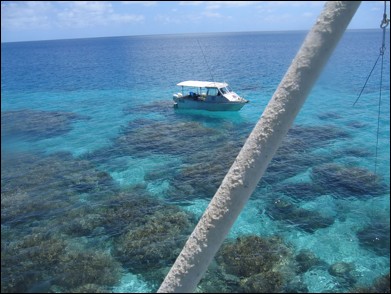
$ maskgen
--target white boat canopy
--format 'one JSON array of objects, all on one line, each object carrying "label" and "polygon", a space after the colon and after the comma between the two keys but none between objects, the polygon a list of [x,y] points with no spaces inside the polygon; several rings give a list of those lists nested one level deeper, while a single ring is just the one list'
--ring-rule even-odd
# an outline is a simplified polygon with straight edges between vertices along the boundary
[{"label": "white boat canopy", "polygon": [[195,81],[189,80],[191,81],[184,81],[177,84],[177,86],[191,87],[208,88],[223,88],[228,86],[228,84],[226,83],[217,82],[199,81]]}]

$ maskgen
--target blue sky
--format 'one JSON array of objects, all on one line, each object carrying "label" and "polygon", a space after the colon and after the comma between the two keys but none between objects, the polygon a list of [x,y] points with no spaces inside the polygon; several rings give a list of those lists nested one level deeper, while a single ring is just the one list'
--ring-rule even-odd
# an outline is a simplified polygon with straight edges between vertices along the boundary
[{"label": "blue sky", "polygon": [[[1,42],[99,37],[165,34],[223,32],[307,30],[312,27],[323,8],[325,1],[1,1]],[[356,14],[349,25],[348,29],[363,29],[378,28],[383,15],[384,1],[363,1]],[[390,17],[388,1],[387,8],[388,19]]]}]

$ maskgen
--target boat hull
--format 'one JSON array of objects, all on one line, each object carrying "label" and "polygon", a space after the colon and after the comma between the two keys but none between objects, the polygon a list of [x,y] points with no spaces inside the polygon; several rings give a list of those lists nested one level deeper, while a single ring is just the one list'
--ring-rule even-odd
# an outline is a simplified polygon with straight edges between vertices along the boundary
[{"label": "boat hull", "polygon": [[197,101],[188,99],[175,99],[174,97],[174,103],[175,101],[174,107],[180,109],[195,109],[199,110],[218,111],[238,111],[247,103],[245,102],[228,102],[224,103],[220,102],[213,102],[198,100]]}]

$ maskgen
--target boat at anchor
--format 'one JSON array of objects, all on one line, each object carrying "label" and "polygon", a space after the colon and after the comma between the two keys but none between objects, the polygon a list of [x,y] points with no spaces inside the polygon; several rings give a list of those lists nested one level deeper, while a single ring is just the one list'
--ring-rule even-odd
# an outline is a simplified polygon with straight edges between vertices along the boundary
[{"label": "boat at anchor", "polygon": [[193,80],[179,82],[177,85],[181,87],[181,91],[173,95],[174,107],[180,109],[194,109],[214,111],[238,111],[249,101],[240,96],[231,89],[227,83],[223,82],[197,81]]}]

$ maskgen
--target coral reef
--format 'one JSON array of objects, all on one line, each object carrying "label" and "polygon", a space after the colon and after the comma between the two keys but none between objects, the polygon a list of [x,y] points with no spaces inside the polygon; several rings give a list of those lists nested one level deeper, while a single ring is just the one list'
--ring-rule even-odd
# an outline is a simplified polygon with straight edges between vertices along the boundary
[{"label": "coral reef", "polygon": [[[99,286],[97,290],[102,291],[108,287],[117,283],[122,272],[122,267],[108,252],[100,250],[90,250],[82,248],[74,249],[70,249],[68,240],[59,233],[51,233],[47,228],[43,227],[34,229],[28,234],[18,241],[7,242],[2,240],[2,265],[1,288],[2,293],[7,292],[25,293],[26,292],[73,292],[74,287],[78,291],[86,291],[90,284],[95,284]],[[90,291],[96,287],[90,288]]]},{"label": "coral reef", "polygon": [[386,194],[389,190],[389,187],[384,183],[381,180],[378,176],[365,169],[357,167],[347,167],[332,163],[328,163],[317,166],[312,169],[311,177],[314,183],[317,184],[327,191],[341,197],[352,196],[356,197],[375,196]]},{"label": "coral reef", "polygon": [[345,287],[349,287],[353,286],[356,282],[357,281],[357,277],[355,275],[355,266],[353,263],[341,262],[337,262],[333,264],[328,268],[328,270],[329,274],[335,277],[339,284],[339,286],[343,285]]},{"label": "coral reef", "polygon": [[356,234],[359,241],[359,243],[362,247],[374,252],[375,253],[380,256],[390,256],[390,221],[388,217],[388,220],[384,219],[378,219],[373,221],[363,228],[359,229]]},{"label": "coral reef", "polygon": [[[83,284],[83,285],[79,287],[73,288],[70,291],[70,293],[110,293],[112,292],[108,290],[108,287],[104,287],[100,285],[94,284]],[[58,290],[54,287],[53,287],[55,291],[52,292],[59,293],[55,290]]]},{"label": "coral reef", "polygon": [[324,120],[335,119],[339,119],[343,117],[338,113],[332,112],[327,112],[325,113],[319,114],[318,117],[319,119]]},{"label": "coral reef", "polygon": [[7,241],[2,237],[1,268],[2,266],[1,285],[1,293],[22,293],[27,292],[32,289],[43,291],[47,291],[52,283],[45,281],[52,275],[58,264],[61,256],[65,252],[66,242],[63,238],[47,233],[42,229],[35,229],[26,235],[15,241]]},{"label": "coral reef", "polygon": [[278,293],[282,292],[283,287],[286,282],[282,273],[278,272],[270,271],[266,271],[268,272],[264,272],[257,274],[253,275],[247,278],[245,278],[240,282],[244,290],[244,293]]},{"label": "coral reef", "polygon": [[45,111],[24,109],[22,110],[6,111],[1,113],[1,136],[5,138],[9,136],[14,137],[19,137],[26,140],[36,140],[51,137],[58,136],[68,132],[72,129],[71,123],[76,120],[87,119],[89,118],[74,113],[55,111]]},{"label": "coral reef", "polygon": [[95,250],[93,251],[86,250],[80,251],[76,251],[70,250],[61,256],[57,270],[57,277],[55,281],[56,286],[64,289],[64,292],[69,290],[69,289],[81,287],[87,287],[86,285],[94,284],[108,287],[114,285],[119,281],[122,269],[120,263],[115,260],[109,253]]},{"label": "coral reef", "polygon": [[1,179],[1,194],[2,198],[1,202],[2,208],[1,215],[3,224],[10,222],[24,222],[28,219],[48,218],[50,216],[57,215],[72,207],[76,203],[80,200],[80,193],[86,194],[92,197],[111,195],[118,190],[117,186],[107,173],[95,169],[93,165],[85,160],[74,159],[70,153],[58,153],[47,156],[39,154],[22,153],[16,154],[11,153],[3,157],[2,153],[1,168],[2,168]]},{"label": "coral reef", "polygon": [[373,156],[373,152],[370,151],[370,150],[360,147],[351,147],[346,149],[341,152],[342,154],[343,152],[344,156],[351,156],[355,157],[364,158]]},{"label": "coral reef", "polygon": [[151,214],[147,215],[138,223],[130,223],[122,235],[118,236],[115,240],[114,249],[114,254],[123,264],[132,269],[133,272],[140,273],[148,280],[157,281],[162,282],[166,273],[161,270],[173,264],[183,247],[195,224],[193,216],[173,206],[160,206],[158,210]]},{"label": "coral reef", "polygon": [[313,200],[317,197],[322,195],[326,192],[322,188],[314,184],[310,183],[295,183],[289,184],[283,183],[285,184],[278,184],[273,187],[273,193],[289,196],[291,198],[298,201],[309,201]]},{"label": "coral reef", "polygon": [[271,203],[266,206],[266,212],[272,219],[284,221],[307,232],[312,233],[321,228],[326,228],[334,223],[334,219],[330,217],[322,216],[319,212],[307,210],[297,206],[290,201],[285,197],[277,198]]},{"label": "coral reef", "polygon": [[342,140],[349,138],[348,133],[340,129],[333,126],[318,126],[308,127],[299,125],[291,128],[278,149],[261,180],[261,184],[266,185],[274,184],[294,176],[307,170],[315,164],[322,164],[328,162],[332,159],[331,155],[325,156],[327,155],[312,154],[311,152],[317,148],[324,147],[337,139]]},{"label": "coral reef", "polygon": [[199,198],[205,198],[209,199],[213,196],[241,148],[240,144],[234,144],[229,142],[211,150],[201,150],[189,156],[185,161],[182,167],[175,177],[171,179],[171,184],[168,192],[167,193],[167,199],[173,200],[179,200]]},{"label": "coral reef", "polygon": [[342,140],[350,138],[349,133],[343,130],[339,127],[331,125],[315,126],[307,126],[297,125],[289,130],[286,140],[291,144],[296,145],[296,149],[298,148],[310,150],[317,148],[326,146],[336,139]]},{"label": "coral reef", "polygon": [[[151,120],[141,119],[130,122],[113,141],[111,146],[85,155],[77,159],[68,153],[44,154],[8,154],[2,158],[2,200],[2,263],[1,292],[46,292],[107,293],[118,283],[124,269],[142,276],[152,289],[157,289],[181,250],[196,222],[193,215],[166,203],[212,197],[235,158],[252,126],[241,123],[234,123],[215,117],[176,113],[174,123],[163,123]],[[374,196],[386,194],[390,189],[370,172],[356,167],[346,167],[329,163],[341,154],[318,155],[311,151],[335,141],[350,138],[344,131],[333,126],[295,127],[290,130],[265,174],[259,187],[272,187],[272,194],[265,210],[271,219],[286,223],[310,233],[333,224],[335,220],[316,211],[305,210],[300,205],[319,196],[332,193],[336,196]],[[296,255],[279,237],[246,236],[224,243],[197,289],[197,293],[283,292],[296,293],[309,291],[301,278],[319,268],[345,289],[353,287],[357,281],[354,265],[340,261],[330,266],[309,251],[303,250]],[[61,135],[71,130],[71,121],[87,118],[70,113],[29,111],[15,111],[2,114],[2,136],[18,136],[23,139],[34,140]],[[120,189],[109,175],[97,168],[98,164],[111,172],[127,168],[124,157],[147,157],[152,154],[168,155],[179,159],[173,163],[165,163],[163,169],[146,171],[143,184]],[[389,226],[374,222],[356,232],[361,245],[381,256],[389,255]],[[129,112],[142,112],[159,111],[159,115],[174,116],[171,107],[165,102],[125,109]],[[356,288],[357,292],[389,291],[389,275],[377,280],[373,287]],[[308,171],[315,164],[311,174],[312,183],[299,183],[279,182]],[[165,202],[152,197],[148,191],[151,182],[167,182],[167,189],[157,196]],[[355,157],[369,157],[371,153],[359,148],[345,149],[344,154]],[[323,114],[322,119],[340,119],[336,113]],[[9,124],[23,116],[24,124]],[[215,127],[209,125],[220,126],[224,132]],[[189,123],[189,115],[194,119]]]},{"label": "coral reef", "polygon": [[297,263],[298,272],[301,273],[307,272],[313,268],[318,267],[326,267],[328,266],[326,262],[320,259],[312,252],[308,250],[300,250],[300,252],[296,255],[295,259]]},{"label": "coral reef", "polygon": [[283,291],[284,287],[294,276],[294,258],[291,249],[284,244],[281,238],[277,237],[262,238],[257,236],[247,236],[242,238],[238,238],[235,242],[224,243],[216,255],[216,260],[226,273],[239,277],[242,291],[257,293],[275,293]]},{"label": "coral reef", "polygon": [[125,233],[128,226],[137,227],[143,225],[147,220],[150,217],[162,208],[162,203],[148,196],[145,191],[141,186],[137,186],[113,196],[102,203],[102,206],[94,213],[98,213],[102,219],[101,225],[105,228],[105,233],[111,236],[117,236]]},{"label": "coral reef", "polygon": [[92,208],[85,205],[80,207],[75,208],[69,211],[61,218],[59,218],[60,223],[59,225],[62,231],[66,234],[73,237],[78,236],[87,236],[91,237],[100,235],[105,233],[103,227],[106,222],[103,215],[99,213],[96,208]]},{"label": "coral reef", "polygon": [[170,154],[182,154],[196,151],[199,146],[206,145],[205,138],[216,136],[218,132],[210,128],[206,128],[197,122],[180,122],[175,124],[152,122],[145,124],[135,121],[136,122],[131,122],[127,128],[123,129],[122,135],[115,140],[114,144],[122,153],[129,154],[141,154],[147,152]]},{"label": "coral reef", "polygon": [[242,287],[240,285],[240,278],[234,275],[229,274],[223,271],[221,267],[219,267],[215,260],[213,260],[205,274],[199,283],[196,289],[195,293],[239,293],[243,291]]},{"label": "coral reef", "polygon": [[390,293],[390,273],[387,274],[377,278],[370,287],[359,287],[351,288],[350,294],[351,293]]},{"label": "coral reef", "polygon": [[[116,192],[118,188],[107,174],[96,169],[88,161],[75,159],[68,153],[59,153],[50,155],[23,153],[15,154],[11,152],[2,158],[1,166],[2,170],[1,178],[2,184],[1,199],[2,215],[2,292],[50,292],[57,287],[61,288],[61,292],[69,292],[71,288],[80,287],[85,283],[97,283],[94,278],[98,278],[107,285],[117,280],[119,264],[101,250],[97,250],[93,253],[79,252],[71,258],[68,251],[69,235],[78,236],[89,236],[104,223],[96,208],[86,206],[85,198],[92,197],[101,201]],[[87,272],[81,274],[75,270],[79,266]],[[60,279],[65,276],[69,285]],[[90,263],[94,271],[86,265]],[[71,262],[73,257],[79,258]],[[105,277],[99,278],[101,273]],[[108,269],[109,273],[104,271]]]}]

